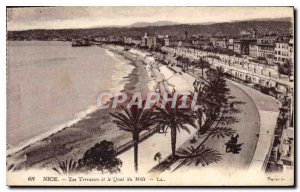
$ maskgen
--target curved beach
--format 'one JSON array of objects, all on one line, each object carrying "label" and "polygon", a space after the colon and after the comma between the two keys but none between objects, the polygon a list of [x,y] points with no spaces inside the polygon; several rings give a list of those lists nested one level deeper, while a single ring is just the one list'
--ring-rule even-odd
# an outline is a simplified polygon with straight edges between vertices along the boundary
[{"label": "curved beach", "polygon": [[[96,143],[105,139],[113,141],[116,147],[117,146],[131,139],[130,134],[119,130],[114,124],[110,123],[110,116],[108,113],[112,111],[109,109],[98,109],[94,106],[93,110],[88,113],[81,113],[79,117],[71,123],[66,126],[59,128],[61,129],[53,130],[49,135],[45,134],[36,138],[36,140],[21,148],[14,153],[8,154],[7,159],[7,164],[14,164],[14,166],[21,168],[25,168],[46,167],[51,168],[59,162],[68,159],[77,159],[82,157],[77,154],[82,154]],[[120,74],[114,74],[113,78],[116,80],[115,85],[117,86],[112,86],[111,92],[126,91],[129,95],[136,91],[148,91],[148,87],[144,84],[148,84],[149,80],[147,71],[141,60],[137,60],[131,56],[133,55],[120,52],[116,53],[116,50],[108,49],[107,47],[106,52],[115,59],[120,62],[125,62],[127,66],[127,72],[124,67],[119,70],[123,72]],[[123,77],[120,82],[118,80],[121,74]],[[128,73],[124,76],[124,71]]]}]

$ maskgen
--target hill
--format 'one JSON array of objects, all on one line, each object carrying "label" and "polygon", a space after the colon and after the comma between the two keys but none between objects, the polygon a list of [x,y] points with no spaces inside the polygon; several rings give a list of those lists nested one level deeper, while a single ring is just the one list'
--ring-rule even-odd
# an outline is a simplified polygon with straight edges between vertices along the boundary
[{"label": "hill", "polygon": [[158,21],[156,22],[138,22],[131,25],[128,27],[142,27],[157,26],[167,26],[174,25],[178,25],[178,23],[169,21]]},{"label": "hill", "polygon": [[186,30],[189,35],[198,35],[211,36],[222,35],[230,37],[238,37],[244,31],[249,31],[253,28],[257,29],[257,34],[260,36],[272,33],[281,34],[289,34],[292,30],[293,24],[291,20],[283,19],[276,19],[274,20],[258,20],[242,21],[221,23],[205,24],[177,24],[165,26],[156,26],[136,27],[142,25],[141,23],[133,25],[133,27],[105,27],[101,28],[79,29],[71,29],[49,30],[40,29],[38,30],[14,31],[8,31],[7,36],[8,40],[24,39],[29,40],[50,40],[54,38],[67,38],[69,39],[82,37],[90,35],[91,36],[108,36],[112,35],[121,36],[126,36],[139,37],[147,33],[154,33],[164,35],[172,35],[179,36],[183,37]]}]

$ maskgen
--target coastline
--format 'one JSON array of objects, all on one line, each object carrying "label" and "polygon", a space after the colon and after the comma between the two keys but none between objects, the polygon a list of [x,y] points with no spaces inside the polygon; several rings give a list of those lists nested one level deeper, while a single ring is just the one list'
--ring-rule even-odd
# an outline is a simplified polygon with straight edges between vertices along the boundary
[{"label": "coastline", "polygon": [[[14,165],[15,169],[34,168],[51,168],[56,165],[61,161],[68,159],[78,160],[84,152],[88,149],[104,139],[113,141],[115,146],[116,147],[126,142],[132,138],[130,134],[119,130],[114,124],[110,122],[111,118],[109,113],[114,111],[111,109],[96,109],[85,116],[78,121],[61,129],[53,131],[50,135],[43,138],[30,144],[15,152],[16,153],[7,154],[7,165]],[[119,51],[103,47],[104,48],[113,52],[117,58],[117,59],[130,61],[127,63],[134,67],[132,71],[127,76],[123,77],[125,84],[122,89],[122,92],[125,92],[130,95],[137,91],[145,92],[149,91],[147,84],[149,83],[149,75],[143,61],[131,54],[124,51]]]}]

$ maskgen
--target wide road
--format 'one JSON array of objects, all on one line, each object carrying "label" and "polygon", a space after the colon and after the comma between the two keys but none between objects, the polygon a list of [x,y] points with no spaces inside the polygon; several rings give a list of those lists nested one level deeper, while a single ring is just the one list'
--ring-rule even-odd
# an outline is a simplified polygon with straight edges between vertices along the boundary
[{"label": "wide road", "polygon": [[[207,169],[215,168],[220,169],[224,169],[224,168],[230,172],[230,170],[243,170],[247,169],[251,165],[254,155],[257,154],[256,149],[261,129],[260,131],[261,126],[265,127],[265,125],[261,123],[261,118],[263,118],[264,123],[267,119],[261,117],[262,111],[268,111],[270,118],[269,120],[272,121],[270,128],[275,126],[279,104],[275,99],[260,92],[228,80],[227,84],[235,101],[240,101],[240,104],[233,106],[241,111],[235,115],[239,121],[231,126],[239,135],[238,144],[242,144],[241,150],[238,154],[228,153],[225,152],[225,144],[229,139],[228,137],[224,138],[219,138],[215,137],[208,140],[205,145],[207,147],[212,148],[222,153],[222,159],[218,163],[214,163],[208,166],[204,167],[200,165],[198,167],[192,166],[179,168],[176,172],[184,172],[188,170]],[[192,145],[188,139],[181,147],[185,148],[189,146],[197,146],[197,143]],[[201,76],[201,71],[197,69],[194,73],[195,76]],[[170,170],[173,170],[179,163],[178,161],[172,165]],[[269,151],[268,150],[270,146],[266,146],[265,151]]]}]

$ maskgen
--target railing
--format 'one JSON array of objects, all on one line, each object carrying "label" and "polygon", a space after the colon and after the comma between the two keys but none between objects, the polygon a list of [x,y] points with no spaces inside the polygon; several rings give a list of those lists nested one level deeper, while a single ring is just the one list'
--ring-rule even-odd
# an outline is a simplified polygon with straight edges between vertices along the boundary
[{"label": "railing", "polygon": [[[128,150],[134,145],[134,141],[132,140],[116,148],[116,152],[115,154],[116,156]],[[139,143],[145,140],[157,132],[157,128],[155,127],[152,128],[148,130],[148,131],[144,133],[139,136]]]}]

